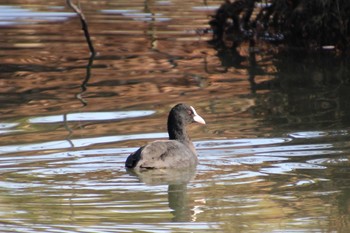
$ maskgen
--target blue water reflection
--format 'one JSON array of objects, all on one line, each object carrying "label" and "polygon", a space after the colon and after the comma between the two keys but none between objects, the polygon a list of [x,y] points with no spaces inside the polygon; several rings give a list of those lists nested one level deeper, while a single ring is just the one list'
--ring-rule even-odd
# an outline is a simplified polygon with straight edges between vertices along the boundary
[{"label": "blue water reflection", "polygon": [[41,117],[34,117],[28,120],[29,123],[56,123],[60,122],[79,121],[95,121],[112,120],[116,120],[127,119],[131,118],[147,116],[151,115],[155,113],[155,111],[149,110],[140,110],[136,111],[128,111],[94,112],[89,112],[71,113],[64,115],[45,116]]},{"label": "blue water reflection", "polygon": [[21,130],[15,128],[20,124],[18,123],[6,123],[2,122],[4,123],[0,123],[0,134],[5,134],[17,132],[20,132]]},{"label": "blue water reflection", "polygon": [[78,139],[69,139],[65,140],[53,141],[38,143],[16,145],[0,146],[0,154],[6,154],[19,152],[40,151],[53,150],[69,148],[76,148],[95,145],[100,144],[132,140],[165,138],[169,135],[166,133],[150,133],[148,134],[121,135],[119,136],[107,136],[97,137]]},{"label": "blue water reflection", "polygon": [[152,21],[153,22],[165,22],[171,20],[171,18],[167,17],[166,18],[163,14],[157,13],[146,13],[141,11],[133,10],[129,10],[127,9],[123,10],[119,10],[115,9],[117,10],[103,10],[100,12],[107,14],[120,14],[125,17],[130,18],[131,18],[136,21],[141,21],[148,22]]},{"label": "blue water reflection", "polygon": [[75,14],[76,13],[68,12],[54,12],[56,11],[51,12],[35,11],[30,9],[14,6],[12,6],[0,5],[0,26],[11,25],[29,24],[42,21],[63,21],[70,17],[74,16]]}]

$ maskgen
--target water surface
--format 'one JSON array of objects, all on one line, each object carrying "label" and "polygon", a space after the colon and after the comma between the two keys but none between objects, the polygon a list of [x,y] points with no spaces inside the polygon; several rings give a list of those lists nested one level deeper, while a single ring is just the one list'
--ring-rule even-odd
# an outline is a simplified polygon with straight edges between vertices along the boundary
[{"label": "water surface", "polygon": [[[311,54],[293,55],[287,52],[278,56],[257,50],[255,55],[244,45],[237,50],[227,49],[208,43],[211,37],[207,22],[222,1],[80,1],[87,18],[97,54],[93,61],[89,60],[89,53],[78,18],[62,1],[17,1],[0,1],[0,186],[0,232],[237,232],[349,232],[350,208],[349,128],[350,124],[348,65],[346,61]],[[129,154],[148,141],[166,138],[166,119],[169,109],[178,102],[186,102],[192,105],[207,122],[207,126],[193,125],[188,129],[198,151],[200,163],[196,169],[149,171],[139,175],[124,169],[124,161]]]}]

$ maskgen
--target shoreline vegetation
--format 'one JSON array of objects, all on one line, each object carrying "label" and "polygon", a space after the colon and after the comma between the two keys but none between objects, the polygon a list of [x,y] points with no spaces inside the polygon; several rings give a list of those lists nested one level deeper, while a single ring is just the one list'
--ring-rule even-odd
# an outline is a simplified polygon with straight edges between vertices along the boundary
[{"label": "shoreline vegetation", "polygon": [[262,41],[285,48],[298,48],[317,51],[320,50],[335,51],[337,55],[349,55],[350,31],[350,1],[346,0],[272,0],[268,1],[248,0],[226,0],[220,7],[210,21],[209,24],[213,32],[213,39],[211,42],[216,45],[220,44],[230,48],[238,47],[241,43],[248,42],[250,46],[254,46],[257,40]]}]

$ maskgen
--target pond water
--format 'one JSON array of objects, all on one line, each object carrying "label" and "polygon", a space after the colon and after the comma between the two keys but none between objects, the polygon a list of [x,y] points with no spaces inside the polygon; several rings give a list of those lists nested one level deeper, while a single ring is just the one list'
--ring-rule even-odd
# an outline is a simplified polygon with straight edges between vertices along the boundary
[{"label": "pond water", "polygon": [[[80,4],[88,21],[97,56],[89,60],[89,53],[78,17],[60,0],[38,1],[0,0],[0,202],[0,232],[218,232],[350,232],[350,106],[349,64],[328,54],[282,53],[275,55],[257,50],[251,51],[246,45],[236,50],[220,48],[209,43],[208,21],[222,1],[170,1],[81,0]],[[167,137],[166,120],[169,109],[178,102],[190,103],[206,121],[207,125],[192,125],[188,129],[198,151],[200,164],[195,170],[182,170],[150,171],[140,175],[125,171],[124,163],[127,156],[146,142]]]}]

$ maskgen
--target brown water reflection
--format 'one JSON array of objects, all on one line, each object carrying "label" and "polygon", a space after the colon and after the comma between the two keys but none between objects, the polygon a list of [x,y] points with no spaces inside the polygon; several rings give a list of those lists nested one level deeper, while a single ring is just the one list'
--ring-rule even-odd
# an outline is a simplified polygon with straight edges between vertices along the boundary
[{"label": "brown water reflection", "polygon": [[[0,174],[0,232],[262,232],[349,232],[349,205],[349,109],[347,105],[349,82],[348,62],[329,55],[293,53],[289,51],[277,54],[270,53],[273,48],[249,50],[247,45],[233,51],[209,44],[210,34],[200,33],[206,29],[209,16],[222,1],[80,1],[87,18],[97,53],[92,66],[88,68],[89,54],[77,17],[60,1],[0,1]],[[200,163],[196,170],[174,174],[168,171],[152,174],[129,174],[124,168],[124,159],[137,147],[150,140],[166,137],[166,117],[170,108],[177,102],[187,102],[193,105],[208,123],[206,127],[191,126],[189,130],[200,156]]]}]

